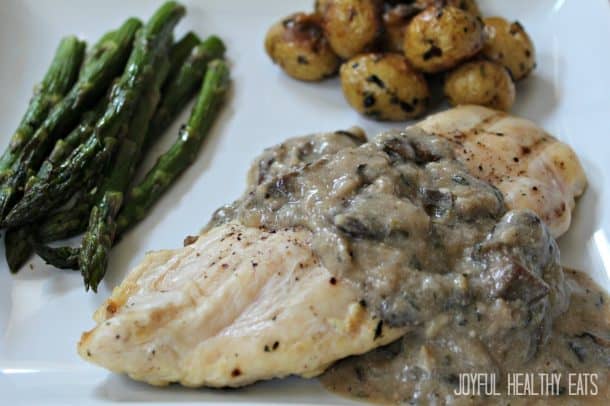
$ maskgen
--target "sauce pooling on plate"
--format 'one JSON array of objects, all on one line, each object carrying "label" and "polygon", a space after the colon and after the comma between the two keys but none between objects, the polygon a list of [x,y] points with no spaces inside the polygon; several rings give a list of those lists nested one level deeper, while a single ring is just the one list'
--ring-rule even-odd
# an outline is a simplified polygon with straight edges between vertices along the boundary
[{"label": "sauce pooling on plate", "polygon": [[[564,319],[569,303],[569,284],[560,265],[557,245],[540,219],[533,212],[506,209],[502,195],[495,187],[472,176],[455,157],[448,141],[415,128],[385,132],[366,142],[364,136],[356,130],[296,138],[265,151],[250,169],[248,190],[240,200],[217,211],[210,225],[236,220],[247,227],[261,227],[270,230],[305,227],[313,232],[312,246],[317,255],[333,275],[331,283],[349,283],[361,292],[360,305],[370,310],[378,320],[373,336],[383,336],[385,326],[402,327],[410,330],[403,339],[385,348],[339,363],[322,379],[327,386],[341,392],[383,401],[428,404],[460,403],[463,399],[452,397],[461,373],[503,374],[507,371],[526,371],[558,339],[554,328],[560,315]],[[566,368],[575,371],[589,361],[599,363],[608,352],[596,342],[604,342],[607,332],[586,331],[569,341],[570,354],[577,359]],[[548,370],[568,365],[558,358],[548,358]]]},{"label": "sauce pooling on plate", "polygon": [[[514,405],[519,404],[560,404],[577,405],[581,404],[604,405],[610,398],[610,298],[585,273],[565,269],[568,285],[572,294],[568,310],[556,319],[549,334],[530,358],[509,368],[495,360],[488,347],[482,344],[481,335],[501,328],[502,324],[511,323],[510,313],[484,311],[479,320],[479,313],[475,310],[473,319],[468,309],[454,309],[417,329],[390,345],[361,356],[352,357],[337,363],[323,375],[322,382],[329,389],[344,395],[366,399],[372,402],[418,404],[453,404],[457,405],[488,404]],[[471,395],[455,395],[464,392],[460,385],[460,374],[473,372],[491,374],[484,377],[488,381],[477,391],[470,388]],[[515,352],[521,350],[515,342]]]}]

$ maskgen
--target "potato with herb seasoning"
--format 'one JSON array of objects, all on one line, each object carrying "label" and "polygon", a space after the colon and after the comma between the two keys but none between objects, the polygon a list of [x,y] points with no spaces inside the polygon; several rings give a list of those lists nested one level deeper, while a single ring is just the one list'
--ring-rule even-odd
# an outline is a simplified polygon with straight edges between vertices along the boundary
[{"label": "potato with herb seasoning", "polygon": [[272,26],[267,33],[265,40],[265,47],[266,51],[273,61],[279,65],[287,74],[297,79],[307,81],[318,81],[335,74],[340,66],[340,59],[332,50],[328,42],[324,36],[319,17],[315,14],[295,13]]},{"label": "potato with herb seasoning", "polygon": [[417,69],[427,73],[435,73],[450,69],[479,52],[483,48],[484,38],[483,25],[480,19],[454,6],[446,6],[442,7],[434,5],[427,8],[413,18],[406,28],[403,49],[405,55],[411,64]]},{"label": "potato with herb seasoning", "polygon": [[360,113],[378,120],[398,121],[416,117],[422,115],[427,107],[429,96],[429,90],[425,78],[411,67],[404,56],[396,53],[372,53],[358,56],[349,60],[341,66],[340,73],[341,82],[344,95],[349,104]]},{"label": "potato with herb seasoning", "polygon": [[374,45],[381,31],[381,3],[376,0],[325,0],[316,7],[321,10],[323,22],[324,32],[333,50],[341,57],[346,59],[368,50]]},{"label": "potato with herb seasoning", "polygon": [[500,64],[490,61],[481,60],[467,63],[458,67],[447,75],[444,87],[444,91],[451,104],[455,105],[466,104],[474,104],[507,111],[512,107],[515,99],[515,86],[506,68]]},{"label": "potato with herb seasoning", "polygon": [[420,10],[420,9],[413,5],[409,4],[398,4],[394,6],[386,6],[382,16],[382,22],[384,30],[382,37],[384,50],[403,53],[402,52],[404,37],[404,32],[408,23]]},{"label": "potato with herb seasoning", "polygon": [[416,0],[414,4],[416,6],[422,8],[422,9],[432,5],[442,5],[444,4],[452,6],[457,7],[475,16],[481,17],[481,13],[476,1],[474,0]]},{"label": "potato with herb seasoning", "polygon": [[508,69],[514,80],[519,80],[527,76],[535,67],[535,52],[533,43],[521,24],[517,22],[510,23],[503,18],[499,17],[484,18],[486,38],[482,53],[486,57],[503,65]]}]

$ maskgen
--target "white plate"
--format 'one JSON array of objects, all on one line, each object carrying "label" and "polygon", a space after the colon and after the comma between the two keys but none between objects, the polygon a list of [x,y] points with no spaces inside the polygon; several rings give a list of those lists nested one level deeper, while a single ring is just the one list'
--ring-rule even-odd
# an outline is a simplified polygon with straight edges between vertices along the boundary
[{"label": "white plate", "polygon": [[[234,82],[229,101],[196,163],[152,212],[150,216],[136,228],[113,250],[109,272],[97,295],[84,292],[80,275],[51,269],[37,259],[15,276],[8,274],[3,247],[0,253],[0,404],[95,404],[109,401],[171,403],[175,402],[274,403],[348,403],[324,391],[316,380],[291,379],[260,384],[238,391],[192,390],[176,387],[157,389],[106,372],[79,359],[74,349],[81,332],[92,326],[91,313],[148,250],[181,246],[184,235],[196,233],[216,207],[239,196],[244,186],[245,173],[251,160],[264,148],[289,136],[360,125],[371,133],[390,126],[363,119],[346,106],[337,79],[314,85],[291,80],[269,61],[261,46],[268,25],[293,11],[310,9],[314,0],[296,1],[185,1],[189,13],[177,30],[181,33],[191,28],[203,36],[214,32],[226,40]],[[534,120],[573,147],[581,158],[591,183],[578,205],[571,230],[561,241],[563,263],[589,272],[610,290],[610,143],[610,45],[610,8],[606,0],[533,0],[479,1],[486,15],[500,15],[521,21],[534,39],[538,55],[538,68],[533,76],[518,85],[518,97],[514,112]],[[5,146],[26,105],[33,85],[40,79],[62,34],[77,33],[90,42],[131,15],[147,18],[162,1],[67,1],[3,0],[0,15],[0,147]],[[170,142],[178,128],[176,124],[166,138]]]}]

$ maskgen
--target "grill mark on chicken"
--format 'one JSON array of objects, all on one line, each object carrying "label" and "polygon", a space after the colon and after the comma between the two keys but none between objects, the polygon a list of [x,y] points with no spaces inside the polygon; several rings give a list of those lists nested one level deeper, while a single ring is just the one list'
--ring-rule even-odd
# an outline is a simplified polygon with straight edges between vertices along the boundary
[{"label": "grill mark on chicken", "polygon": [[488,117],[485,118],[479,123],[471,130],[471,134],[475,134],[482,131],[493,124],[502,119],[507,115],[503,112],[497,111],[496,112]]},{"label": "grill mark on chicken", "polygon": [[476,176],[497,186],[503,193],[510,208],[526,208],[535,211],[547,224],[556,238],[568,229],[571,219],[571,212],[575,205],[575,198],[582,194],[586,185],[586,177],[577,157],[571,149],[537,127],[533,123],[479,106],[461,106],[431,116],[418,124],[419,127],[450,140],[458,159],[462,160]]}]

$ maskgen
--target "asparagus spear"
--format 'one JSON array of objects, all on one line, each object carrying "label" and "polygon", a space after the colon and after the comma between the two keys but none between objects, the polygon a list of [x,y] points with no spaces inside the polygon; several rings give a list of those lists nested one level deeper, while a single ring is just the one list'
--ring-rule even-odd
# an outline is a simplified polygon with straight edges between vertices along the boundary
[{"label": "asparagus spear", "polygon": [[78,189],[91,181],[106,164],[113,153],[117,142],[116,138],[109,138],[105,140],[105,144],[101,144],[98,139],[92,136],[89,140],[74,150],[70,157],[59,166],[58,175],[48,182],[34,183],[19,202],[12,209],[4,220],[3,225],[9,227],[17,227],[30,223],[43,217],[69,200]]},{"label": "asparagus spear", "polygon": [[[91,206],[90,204],[84,204],[80,203],[54,214],[40,225],[36,231],[37,237],[43,242],[55,241],[71,237],[84,231]],[[85,114],[83,122],[64,139],[58,141],[50,155],[44,162],[36,176],[29,179],[26,185],[26,191],[36,182],[46,178],[56,164],[60,162],[91,129],[91,125],[95,114],[100,107]],[[30,257],[34,249],[29,238],[34,230],[29,225],[7,230],[5,244],[5,253],[10,271],[16,273]]]},{"label": "asparagus spear", "polygon": [[89,111],[84,114],[81,123],[64,138],[57,141],[50,154],[42,164],[36,176],[31,177],[28,181],[25,188],[26,193],[36,183],[47,180],[52,176],[57,168],[72,152],[76,148],[87,140],[93,131],[96,122],[100,118],[104,111],[107,103],[107,99],[102,99],[95,108]]},{"label": "asparagus spear", "polygon": [[229,78],[229,69],[225,62],[218,59],[210,63],[203,85],[187,125],[181,129],[178,138],[169,150],[161,156],[140,184],[131,189],[126,203],[121,211],[117,220],[119,234],[121,234],[134,224],[141,220],[149,209],[169,187],[174,180],[193,162],[204,139],[217,114],[217,110],[228,88]]},{"label": "asparagus spear", "polygon": [[[150,146],[167,128],[193,97],[200,88],[208,63],[214,59],[220,58],[224,55],[225,47],[221,39],[215,36],[211,36],[202,43],[193,48],[181,67],[176,73],[173,78],[169,76],[163,87],[162,93],[163,95],[161,103],[156,112],[149,129],[145,142],[144,150],[146,151]],[[176,66],[172,58],[172,67]]]},{"label": "asparagus spear", "polygon": [[86,142],[80,145],[60,167],[58,174],[47,181],[32,187],[8,214],[4,220],[3,225],[12,227],[30,222],[44,216],[67,200],[87,177],[87,174],[94,174],[106,165],[94,164],[99,156],[100,149],[110,152],[101,156],[101,160],[113,156],[113,147],[120,135],[126,128],[129,120],[142,93],[150,83],[150,79],[158,68],[155,62],[160,54],[167,53],[168,42],[174,27],[184,14],[184,8],[174,2],[166,2],[138,33],[126,69],[116,85],[112,90],[106,111],[97,123],[94,132]]},{"label": "asparagus spear", "polygon": [[93,205],[92,200],[88,195],[77,201],[73,206],[59,211],[44,219],[37,228],[36,233],[36,238],[43,243],[61,240],[75,236],[85,231],[89,220],[89,215]]},{"label": "asparagus spear", "polygon": [[[98,285],[105,273],[108,257],[108,253],[114,242],[116,228],[115,219],[122,204],[125,191],[131,181],[148,128],[149,123],[160,100],[160,88],[167,75],[169,68],[169,60],[167,55],[161,57],[160,66],[151,84],[143,96],[130,123],[128,135],[123,141],[115,162],[98,191],[99,201],[99,209],[95,213],[96,207],[92,211],[88,227],[82,242],[79,264],[85,283],[86,289],[92,288],[95,292]],[[103,207],[107,205],[108,195],[112,195],[118,206],[116,211],[108,211],[107,215],[100,217],[98,213],[104,213]],[[106,222],[105,227],[95,223],[99,221]]]},{"label": "asparagus spear", "polygon": [[106,90],[115,76],[123,69],[127,57],[131,49],[135,32],[140,28],[141,24],[138,19],[128,19],[117,31],[106,34],[96,45],[85,61],[77,82],[66,96],[50,111],[48,116],[28,141],[23,145],[23,149],[15,160],[5,176],[0,176],[4,181],[0,189],[0,218],[3,218],[13,205],[20,193],[28,177],[36,170],[57,139],[76,124],[82,113],[94,103]]},{"label": "asparagus spear", "polygon": [[[224,50],[222,42],[216,37],[210,37],[200,46],[201,50],[195,51],[194,48],[201,42],[194,33],[190,32],[173,46],[170,55],[170,68],[164,84],[164,91],[160,105],[157,110],[148,131],[147,140],[153,132],[160,133],[166,128],[188,101],[188,100],[198,88],[204,73],[205,65],[200,69],[196,67],[202,60],[207,64],[206,54],[216,57],[221,57]],[[79,200],[74,206],[59,211],[44,219],[42,223],[37,227],[37,239],[44,243],[70,238],[85,231],[88,223],[88,216],[92,207],[91,198],[87,197]],[[62,146],[72,138],[77,139],[88,127],[87,119],[64,140],[58,141],[54,150],[39,172],[38,177],[42,177],[40,173],[47,167],[50,167],[64,157],[58,152],[63,150]],[[185,78],[175,81],[171,80],[172,72],[180,78]],[[162,110],[163,120],[159,121],[159,115]],[[174,103],[168,104],[165,100],[174,100]],[[175,89],[175,86],[181,86],[180,90]],[[191,67],[183,67],[184,63]],[[75,138],[72,134],[77,134]]]},{"label": "asparagus spear", "polygon": [[[12,228],[7,231],[5,243],[5,252],[10,269],[14,274],[18,271],[31,255],[33,248],[29,240],[26,236],[31,236],[35,233],[40,241],[47,242],[68,238],[76,235],[82,232],[86,227],[88,215],[92,206],[91,198],[88,194],[82,201],[79,201],[73,206],[53,214],[42,222],[39,229],[34,228],[31,224],[20,226],[22,227]],[[94,161],[94,167],[106,161],[105,157],[109,154],[109,150],[103,149],[98,155]],[[91,182],[95,181],[95,175],[89,175],[87,170],[85,177]],[[112,148],[111,144],[108,148]]]},{"label": "asparagus spear", "polygon": [[110,191],[105,193],[99,205],[94,206],[91,212],[88,229],[83,238],[79,258],[79,264],[81,268],[81,273],[84,277],[86,290],[92,288],[96,293],[98,284],[102,279],[106,270],[108,257],[108,253],[114,242],[114,238],[116,231],[116,224],[114,220],[120,208],[123,201],[123,194],[120,192]]},{"label": "asparagus spear", "polygon": [[[91,209],[91,199],[88,198],[78,202],[73,206],[67,209],[61,210],[45,219],[37,229],[37,238],[43,242],[50,242],[72,237],[84,231],[85,231],[88,221],[88,215]],[[159,113],[166,99],[162,98],[161,105],[158,107],[149,129],[147,137],[159,127],[154,128],[154,123],[158,122]],[[205,43],[209,41],[213,44],[220,40],[215,37],[210,37],[201,47],[206,48]],[[199,51],[194,51],[190,56],[198,58],[203,54]],[[118,221],[120,226],[125,218],[122,211]],[[170,73],[172,68],[176,66],[176,60],[172,58],[170,68]],[[178,113],[178,109],[174,109],[173,115],[168,121],[173,120]],[[183,72],[194,72],[193,68],[183,69]],[[223,49],[216,46],[212,44],[212,48]],[[180,81],[180,83],[188,83],[191,81]],[[165,87],[170,79],[166,79]],[[182,91],[181,94],[186,94],[186,91]],[[201,83],[201,76],[198,81]],[[186,97],[184,99],[184,103],[186,103]],[[133,203],[128,201],[128,205]],[[199,76],[194,74],[192,77]],[[172,50],[173,52],[177,43]],[[173,94],[177,94],[174,90]]]},{"label": "asparagus spear", "polygon": [[[87,196],[86,198],[80,199],[71,207],[59,211],[44,219],[42,223],[37,227],[37,239],[42,242],[50,242],[72,237],[86,230],[88,220],[88,216],[92,207],[91,197]],[[107,100],[102,100],[95,109],[86,113],[80,125],[76,128],[64,139],[59,140],[49,156],[42,165],[34,181],[47,178],[54,167],[64,159],[78,144],[82,143],[93,130],[93,126],[102,113]],[[170,80],[173,72],[174,76],[179,72],[194,48],[202,42],[195,33],[189,32],[179,41],[174,44],[170,52],[170,68],[164,85],[171,89],[174,85]],[[167,121],[172,120],[175,116],[170,116]],[[180,108],[174,108],[176,114]]]},{"label": "asparagus spear", "polygon": [[31,231],[27,226],[22,228],[12,229],[7,230],[5,234],[5,252],[7,263],[11,272],[14,273],[18,272],[19,270],[30,257],[32,253],[32,248],[30,243],[28,240]]},{"label": "asparagus spear", "polygon": [[50,247],[37,242],[32,242],[36,254],[39,256],[48,264],[61,269],[69,269],[78,270],[79,249],[77,248],[65,246],[63,247]]},{"label": "asparagus spear", "polygon": [[[46,243],[73,237],[85,231],[93,204],[91,191],[76,196],[76,202],[69,207],[58,211],[52,214],[35,227],[28,225],[8,230],[5,242],[7,261],[12,272],[17,272],[34,251],[49,264],[64,269],[74,267],[78,268],[76,249],[68,247],[51,248],[44,245]],[[70,252],[72,262],[67,262],[66,254]]]},{"label": "asparagus spear", "polygon": [[166,79],[166,83],[172,79],[180,69],[194,47],[201,43],[200,39],[194,32],[190,31],[173,45],[170,51],[170,63],[171,63],[168,74]]},{"label": "asparagus spear", "polygon": [[186,12],[183,7],[171,1],[166,3],[160,8],[156,12],[137,35],[133,51],[129,58],[128,65],[112,93],[109,108],[98,124],[99,139],[103,139],[116,133],[120,127],[125,125],[134,110],[139,98],[150,83],[155,74],[159,55],[167,53],[168,41],[171,37],[173,29]]},{"label": "asparagus spear", "polygon": [[11,138],[10,144],[0,159],[0,174],[7,177],[8,171],[24,145],[30,138],[47,116],[50,109],[59,102],[70,89],[76,80],[84,56],[86,44],[73,36],[69,36],[62,39],[56,51],[50,66],[41,83],[37,87],[25,113],[17,129]]}]

